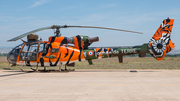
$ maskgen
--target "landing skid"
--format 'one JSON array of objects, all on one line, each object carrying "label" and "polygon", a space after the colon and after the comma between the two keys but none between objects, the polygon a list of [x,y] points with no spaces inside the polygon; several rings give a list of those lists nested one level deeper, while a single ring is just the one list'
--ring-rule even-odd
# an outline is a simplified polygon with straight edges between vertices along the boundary
[{"label": "landing skid", "polygon": [[46,69],[35,71],[37,70],[32,68],[31,67],[32,71],[29,71],[21,69],[21,71],[28,73],[33,72],[59,72],[63,73],[73,71],[75,71],[75,69],[68,69],[54,70],[50,69],[48,70],[44,70]]}]

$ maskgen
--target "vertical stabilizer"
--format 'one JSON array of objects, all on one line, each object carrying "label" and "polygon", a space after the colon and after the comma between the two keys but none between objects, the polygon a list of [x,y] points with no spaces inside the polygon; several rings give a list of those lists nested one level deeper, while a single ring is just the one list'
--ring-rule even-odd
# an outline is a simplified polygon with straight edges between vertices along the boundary
[{"label": "vertical stabilizer", "polygon": [[155,33],[152,38],[149,42],[149,48],[150,48],[149,50],[152,56],[158,60],[161,60],[165,57],[166,53],[167,53],[173,50],[175,46],[174,45],[171,40],[170,37],[171,34],[174,21],[174,19],[170,19],[168,18],[163,21],[163,22],[159,27]]}]

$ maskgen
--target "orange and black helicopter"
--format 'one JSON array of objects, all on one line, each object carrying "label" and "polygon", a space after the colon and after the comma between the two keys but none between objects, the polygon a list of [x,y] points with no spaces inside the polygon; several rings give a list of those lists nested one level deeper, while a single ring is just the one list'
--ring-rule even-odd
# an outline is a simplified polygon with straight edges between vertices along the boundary
[{"label": "orange and black helicopter", "polygon": [[[137,32],[133,31],[102,27],[86,26],[71,26],[65,25],[61,26],[59,25],[55,25],[48,27],[40,28],[26,33],[9,40],[7,41],[15,41],[21,39],[23,43],[17,46],[11,50],[8,54],[7,59],[9,63],[13,66],[18,65],[32,66],[36,66],[36,69],[32,69],[35,71],[38,71],[38,66],[44,67],[44,71],[46,71],[45,67],[50,66],[59,66],[59,71],[61,71],[61,65],[65,65],[65,71],[67,71],[66,66],[74,66],[76,62],[86,60],[91,64],[92,64],[92,59],[97,59],[114,57],[117,56],[119,60],[120,63],[123,62],[123,55],[139,54],[139,57],[145,57],[147,53],[151,54],[154,58],[158,60],[162,60],[165,57],[166,53],[170,52],[175,47],[170,38],[170,36],[172,29],[174,21],[174,19],[170,19],[168,18],[163,21],[163,22],[159,27],[152,38],[149,42],[142,45],[130,47],[88,47],[94,42],[100,41],[98,37],[88,38],[90,37],[86,36],[79,35],[71,37],[67,37],[61,36],[60,31],[61,28],[69,28],[73,27],[82,28],[95,28],[113,30],[129,32],[134,33],[138,33],[142,34],[141,32]],[[48,29],[55,29],[56,31],[54,36],[50,36],[48,41],[46,41],[38,40],[38,35],[37,35],[33,33],[40,31],[45,30]],[[24,36],[27,36],[28,41],[24,41],[20,38],[26,37]]]}]

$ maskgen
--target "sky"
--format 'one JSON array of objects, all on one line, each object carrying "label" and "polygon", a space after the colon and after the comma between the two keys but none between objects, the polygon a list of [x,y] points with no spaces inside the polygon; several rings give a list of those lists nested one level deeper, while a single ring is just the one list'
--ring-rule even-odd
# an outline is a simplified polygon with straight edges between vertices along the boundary
[{"label": "sky", "polygon": [[[23,42],[20,40],[13,42],[6,42],[8,40],[25,33],[39,28],[46,27],[54,25],[67,25],[90,26],[107,27],[134,31],[143,32],[143,34],[132,33],[116,31],[99,29],[75,28],[71,28],[61,29],[62,36],[69,37],[79,35],[83,35],[91,37],[95,37],[98,36],[100,41],[92,44],[91,46],[95,47],[110,46],[128,46],[141,45],[144,43],[148,43],[158,28],[162,21],[168,17],[175,20],[173,28],[171,35],[171,39],[174,44],[175,42],[175,49],[180,49],[179,39],[180,37],[179,31],[180,25],[180,0],[119,0],[0,0],[0,47],[15,47]],[[35,33],[44,40],[48,40],[48,37],[54,35],[53,30],[50,29]],[[26,37],[22,40],[27,40]]]}]

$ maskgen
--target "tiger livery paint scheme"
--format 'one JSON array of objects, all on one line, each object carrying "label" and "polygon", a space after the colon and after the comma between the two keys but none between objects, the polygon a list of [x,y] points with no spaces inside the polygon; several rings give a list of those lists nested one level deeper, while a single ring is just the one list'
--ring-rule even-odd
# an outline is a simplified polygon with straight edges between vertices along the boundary
[{"label": "tiger livery paint scheme", "polygon": [[174,19],[170,19],[169,18],[165,19],[161,25],[159,27],[152,38],[149,42],[149,49],[150,47],[149,51],[152,56],[158,60],[162,60],[165,57],[166,53],[167,53],[173,50],[175,46],[174,45],[171,40],[170,37],[171,34],[174,21]]},{"label": "tiger livery paint scheme", "polygon": [[98,37],[90,38],[87,36],[81,36],[79,35],[71,37],[55,36],[50,36],[48,41],[34,40],[29,40],[17,46],[10,51],[7,56],[7,61],[14,66],[16,65],[37,66],[47,67],[48,66],[61,66],[62,64],[67,65],[73,64],[80,61],[86,60],[90,63],[88,64],[93,64],[92,61],[94,59],[109,58],[114,57],[118,57],[120,63],[124,62],[123,61],[123,56],[126,55],[138,54],[140,58],[141,57],[145,57],[146,53],[150,53],[154,58],[158,60],[162,60],[166,54],[167,53],[173,50],[174,48],[175,47],[170,38],[174,21],[174,19],[165,19],[149,42],[142,45],[137,46],[115,47],[88,47],[94,42],[100,41]]},{"label": "tiger livery paint scheme", "polygon": [[[35,66],[39,65],[40,66],[57,66],[61,64],[63,64],[67,65],[74,62],[79,61],[85,60],[82,49],[83,49],[83,43],[81,37],[78,35],[73,37],[73,44],[75,44],[75,46],[70,46],[66,43],[68,43],[67,37],[49,37],[49,41],[47,43],[46,41],[40,42],[25,43],[22,47],[22,48],[18,57],[17,60],[16,64],[18,65]],[[32,47],[36,47],[31,45],[36,44],[37,47],[33,51],[34,56],[29,54],[30,53],[30,49],[32,49]],[[41,44],[44,44],[44,48],[43,50],[39,49],[41,48]],[[35,58],[32,60],[33,56]],[[27,47],[29,48],[26,48]],[[40,48],[37,48],[38,47]],[[28,51],[25,51],[26,50]],[[37,51],[34,51],[35,50]]]}]

